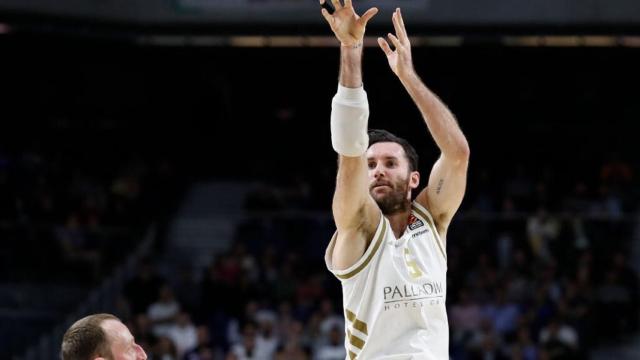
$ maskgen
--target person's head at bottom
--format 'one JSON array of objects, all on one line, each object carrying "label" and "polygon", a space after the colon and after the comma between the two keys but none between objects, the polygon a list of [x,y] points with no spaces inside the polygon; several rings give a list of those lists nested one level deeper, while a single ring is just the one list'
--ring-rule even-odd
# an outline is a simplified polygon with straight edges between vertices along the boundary
[{"label": "person's head at bottom", "polygon": [[61,349],[61,360],[143,360],[148,358],[142,347],[137,344],[128,328],[115,316],[109,314],[93,314],[85,317],[75,322],[65,333],[63,337]]}]

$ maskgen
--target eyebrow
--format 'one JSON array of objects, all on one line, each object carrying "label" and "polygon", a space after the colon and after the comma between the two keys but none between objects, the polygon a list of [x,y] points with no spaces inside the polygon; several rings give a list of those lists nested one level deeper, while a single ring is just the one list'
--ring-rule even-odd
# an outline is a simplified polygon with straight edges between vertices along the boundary
[{"label": "eyebrow", "polygon": [[[396,160],[399,158],[395,156],[391,156],[391,155],[389,156],[385,156],[381,159],[386,160],[390,160],[388,159]],[[374,157],[367,157],[367,160],[373,160],[376,158]]]}]

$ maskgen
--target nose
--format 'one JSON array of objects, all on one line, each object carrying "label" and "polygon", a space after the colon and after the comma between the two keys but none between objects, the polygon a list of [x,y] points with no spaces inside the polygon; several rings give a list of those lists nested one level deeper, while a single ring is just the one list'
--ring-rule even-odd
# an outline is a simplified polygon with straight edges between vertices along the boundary
[{"label": "nose", "polygon": [[377,164],[375,168],[373,170],[373,177],[376,179],[378,179],[385,176],[385,169],[383,165],[381,164]]}]

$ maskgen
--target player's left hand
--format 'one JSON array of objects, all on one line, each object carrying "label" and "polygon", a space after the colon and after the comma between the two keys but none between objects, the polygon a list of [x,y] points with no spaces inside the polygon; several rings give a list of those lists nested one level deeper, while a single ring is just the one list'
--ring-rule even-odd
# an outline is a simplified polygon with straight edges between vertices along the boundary
[{"label": "player's left hand", "polygon": [[398,77],[403,78],[406,76],[413,74],[414,70],[412,61],[411,46],[405,27],[401,13],[400,8],[397,8],[392,15],[392,20],[396,34],[389,33],[387,36],[396,50],[392,50],[387,40],[381,37],[378,38],[378,43],[379,45],[386,55],[391,69]]}]

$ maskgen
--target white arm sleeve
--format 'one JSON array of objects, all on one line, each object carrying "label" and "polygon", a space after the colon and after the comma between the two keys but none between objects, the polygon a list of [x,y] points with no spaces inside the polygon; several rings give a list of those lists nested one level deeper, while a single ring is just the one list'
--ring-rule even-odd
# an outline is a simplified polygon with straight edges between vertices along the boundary
[{"label": "white arm sleeve", "polygon": [[368,147],[369,140],[367,132],[369,111],[367,95],[363,87],[355,88],[349,88],[339,85],[338,90],[332,101],[331,128],[332,145],[335,151],[342,155],[352,157],[358,157],[365,153]]}]

